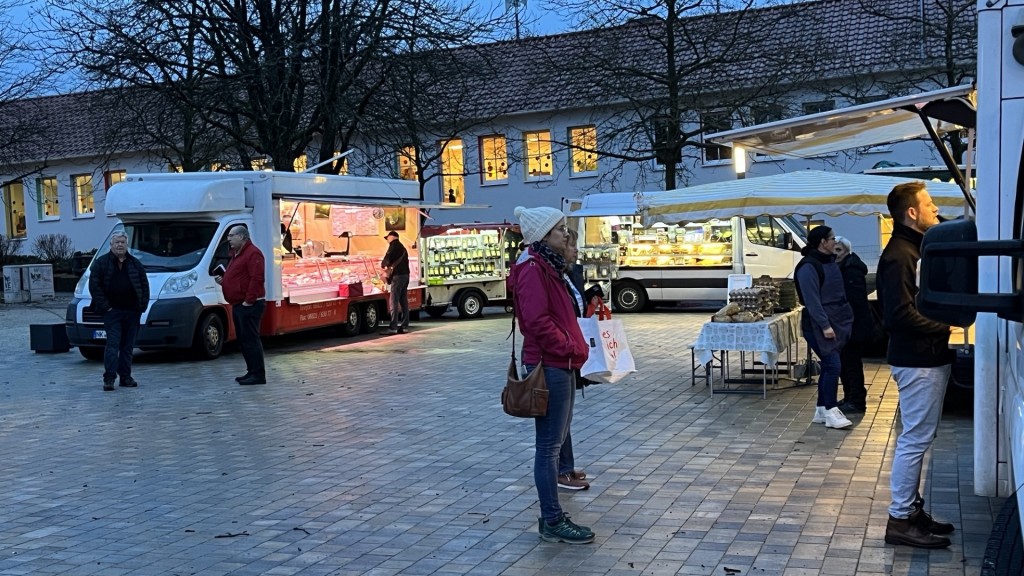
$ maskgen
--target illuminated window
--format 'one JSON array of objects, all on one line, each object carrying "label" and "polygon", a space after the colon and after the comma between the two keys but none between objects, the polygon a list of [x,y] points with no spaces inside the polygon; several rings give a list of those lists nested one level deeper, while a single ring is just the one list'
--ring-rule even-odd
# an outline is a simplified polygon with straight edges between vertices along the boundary
[{"label": "illuminated window", "polygon": [[24,185],[20,182],[13,182],[3,187],[2,191],[4,203],[6,207],[6,234],[8,238],[24,238],[27,234],[27,229],[24,194]]},{"label": "illuminated window", "polygon": [[[730,114],[726,112],[710,112],[702,115],[701,119],[703,135],[711,134],[732,129],[732,120]],[[711,145],[702,149],[705,163],[719,163],[732,160],[732,148],[724,146]]]},{"label": "illuminated window", "polygon": [[122,182],[126,179],[127,174],[126,170],[112,170],[104,172],[104,179],[105,189],[108,190],[115,184]]},{"label": "illuminated window", "polygon": [[174,164],[172,163],[168,165],[168,172],[173,173],[183,173],[184,171],[182,166],[180,165]]},{"label": "illuminated window", "polygon": [[480,148],[482,181],[486,183],[503,183],[508,181],[508,164],[506,139],[503,135],[481,136],[479,143]]},{"label": "illuminated window", "polygon": [[442,203],[459,205],[464,204],[464,160],[462,139],[454,138],[446,143],[442,143],[441,166]]},{"label": "illuminated window", "polygon": [[60,216],[60,210],[58,192],[58,186],[56,177],[42,177],[37,180],[38,214],[39,220],[59,220]]},{"label": "illuminated window", "polygon": [[[346,157],[341,159],[341,166],[338,172],[338,175],[349,175],[349,170],[348,157]],[[340,156],[341,152],[335,150],[334,155],[335,157]]]},{"label": "illuminated window", "polygon": [[92,174],[84,174],[80,175],[72,175],[71,179],[74,198],[74,209],[78,217],[91,217],[95,215],[95,208],[92,179]]},{"label": "illuminated window", "polygon": [[416,164],[417,153],[415,147],[411,146],[406,146],[399,150],[397,153],[398,177],[402,179],[416,181],[418,178],[418,170]]},{"label": "illuminated window", "polygon": [[264,156],[265,157],[254,158],[251,160],[250,165],[251,170],[256,171],[268,171],[272,170],[271,164],[268,158]]},{"label": "illuminated window", "polygon": [[526,180],[549,180],[553,174],[553,168],[550,131],[524,132],[524,146],[526,154],[526,165],[527,169]]},{"label": "illuminated window", "polygon": [[591,174],[597,172],[597,132],[595,126],[569,128],[571,168],[572,175]]},{"label": "illuminated window", "polygon": [[307,156],[304,154],[300,154],[293,162],[293,168],[294,172],[299,173],[304,172],[307,168]]}]

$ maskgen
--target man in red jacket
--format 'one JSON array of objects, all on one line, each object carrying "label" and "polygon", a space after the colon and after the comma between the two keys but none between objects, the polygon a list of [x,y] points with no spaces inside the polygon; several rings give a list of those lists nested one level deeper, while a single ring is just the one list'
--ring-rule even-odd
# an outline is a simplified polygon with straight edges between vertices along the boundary
[{"label": "man in red jacket", "polygon": [[260,338],[260,324],[265,305],[265,262],[263,254],[251,241],[247,228],[242,225],[236,225],[229,230],[228,241],[231,248],[231,257],[224,275],[214,278],[222,288],[225,298],[232,307],[233,318],[239,343],[247,368],[246,374],[235,379],[240,385],[266,384],[266,378],[263,347]]}]

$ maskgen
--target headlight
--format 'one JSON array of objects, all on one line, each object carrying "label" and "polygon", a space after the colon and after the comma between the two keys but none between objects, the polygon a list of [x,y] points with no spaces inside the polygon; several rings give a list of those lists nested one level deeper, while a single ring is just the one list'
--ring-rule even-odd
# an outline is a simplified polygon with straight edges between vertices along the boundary
[{"label": "headlight", "polygon": [[83,298],[87,295],[88,283],[88,274],[84,274],[77,283],[74,292],[74,296],[79,299]]},{"label": "headlight", "polygon": [[192,288],[198,279],[198,273],[194,270],[189,272],[172,276],[167,280],[161,290],[161,294],[176,294],[184,292]]}]

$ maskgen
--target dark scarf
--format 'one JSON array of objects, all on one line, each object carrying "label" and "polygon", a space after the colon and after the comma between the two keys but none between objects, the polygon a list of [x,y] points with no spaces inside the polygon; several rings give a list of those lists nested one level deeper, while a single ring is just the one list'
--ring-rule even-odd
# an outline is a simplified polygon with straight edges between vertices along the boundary
[{"label": "dark scarf", "polygon": [[570,296],[571,299],[574,300],[567,276],[564,272],[567,266],[565,258],[560,254],[553,250],[548,244],[537,241],[530,245],[533,252],[541,256],[557,272]]}]

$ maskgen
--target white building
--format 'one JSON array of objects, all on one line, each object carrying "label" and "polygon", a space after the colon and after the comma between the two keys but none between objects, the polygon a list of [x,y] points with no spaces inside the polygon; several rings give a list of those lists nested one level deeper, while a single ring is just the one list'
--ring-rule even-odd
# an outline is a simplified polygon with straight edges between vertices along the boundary
[{"label": "white building", "polygon": [[[609,157],[587,153],[586,149],[602,148],[608,118],[615,113],[614,106],[589,101],[587,71],[539,79],[528,66],[540,53],[572,55],[573,47],[586,42],[602,42],[603,35],[614,34],[619,40],[642,30],[643,24],[633,23],[613,30],[580,32],[482,46],[510,63],[501,77],[481,86],[473,109],[489,119],[447,141],[440,164],[427,169],[424,199],[457,205],[489,205],[487,209],[434,211],[432,223],[511,221],[515,205],[562,207],[563,200],[594,192],[663,190],[663,167],[653,160],[620,164]],[[25,103],[30,114],[46,127],[47,141],[34,156],[22,159],[18,173],[2,175],[3,212],[0,216],[0,230],[6,237],[24,239],[23,253],[29,253],[33,239],[43,234],[68,234],[77,250],[96,249],[106,236],[114,220],[104,212],[105,191],[127,173],[166,171],[169,163],[159,151],[122,149],[112,153],[103,135],[107,132],[103,117],[90,112],[93,92],[40,98]],[[816,84],[789,91],[786,117],[897,95],[886,92],[886,87],[900,85],[903,93],[943,87],[926,79],[943,63],[935,39],[922,36],[920,23],[872,16],[861,11],[859,3],[846,0],[819,0],[801,6],[799,25],[772,41],[783,51],[798,39],[813,35],[843,49],[843,55],[821,64]],[[753,177],[810,168],[860,173],[883,161],[903,165],[941,165],[941,161],[927,142],[908,143],[805,160],[754,157],[746,176]],[[690,149],[678,166],[685,175],[679,185],[692,185],[735,178],[730,154],[718,148]],[[365,143],[350,158],[352,173],[416,178],[406,156],[416,151],[388,150]],[[714,112],[692,121],[708,124],[710,133],[742,124],[739,117],[709,119]],[[890,48],[894,37],[920,49],[908,51],[906,60],[894,60]],[[922,4],[916,0],[886,0],[889,4],[912,15],[921,13]],[[704,90],[707,110],[715,110],[714,93],[728,91],[732,86],[725,82]],[[759,69],[750,63],[737,63],[739,77],[754,75]],[[964,51],[968,70],[974,58],[973,45]],[[913,86],[904,79],[911,73],[921,80]]]}]

